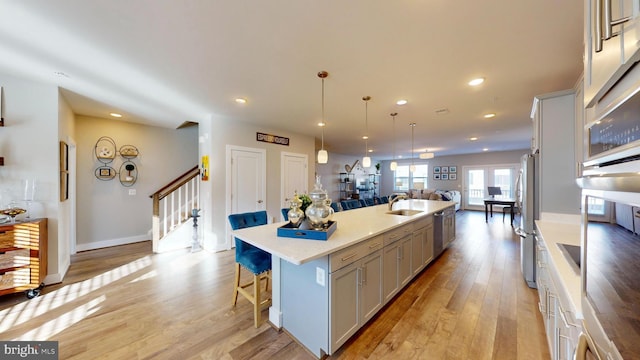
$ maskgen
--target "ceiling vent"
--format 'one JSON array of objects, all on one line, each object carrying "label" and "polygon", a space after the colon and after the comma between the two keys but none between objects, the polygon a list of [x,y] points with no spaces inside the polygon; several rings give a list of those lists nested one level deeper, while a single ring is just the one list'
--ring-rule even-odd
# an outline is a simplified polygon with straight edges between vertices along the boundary
[{"label": "ceiling vent", "polygon": [[435,110],[435,113],[438,115],[445,115],[449,113],[449,109],[445,108],[442,108]]}]

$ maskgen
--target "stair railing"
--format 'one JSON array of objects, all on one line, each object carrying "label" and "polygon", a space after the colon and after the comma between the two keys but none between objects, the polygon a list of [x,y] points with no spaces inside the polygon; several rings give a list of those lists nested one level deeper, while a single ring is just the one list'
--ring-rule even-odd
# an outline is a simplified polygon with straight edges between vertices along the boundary
[{"label": "stair railing", "polygon": [[153,251],[158,252],[160,240],[178,226],[186,221],[190,218],[192,209],[196,208],[200,209],[199,198],[200,185],[199,178],[200,171],[198,165],[173,180],[150,196],[153,201],[152,233]]}]

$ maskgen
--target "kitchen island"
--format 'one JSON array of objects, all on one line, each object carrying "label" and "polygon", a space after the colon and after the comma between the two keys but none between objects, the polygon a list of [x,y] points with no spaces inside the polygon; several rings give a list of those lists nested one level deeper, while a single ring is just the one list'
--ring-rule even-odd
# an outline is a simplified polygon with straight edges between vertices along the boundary
[{"label": "kitchen island", "polygon": [[[445,201],[419,200],[401,200],[393,205],[393,210],[414,210],[407,215],[388,214],[390,207],[386,204],[335,213],[332,220],[337,222],[337,228],[327,241],[277,237],[277,228],[286,223],[282,222],[237,230],[232,235],[272,254],[272,305],[269,311],[269,319],[272,324],[287,331],[317,357],[333,353],[403,288],[406,284],[438,255],[433,252],[434,235],[433,230],[434,215],[438,216],[443,210],[455,206],[455,202]],[[447,233],[455,235],[455,215],[446,223],[452,230]]]}]

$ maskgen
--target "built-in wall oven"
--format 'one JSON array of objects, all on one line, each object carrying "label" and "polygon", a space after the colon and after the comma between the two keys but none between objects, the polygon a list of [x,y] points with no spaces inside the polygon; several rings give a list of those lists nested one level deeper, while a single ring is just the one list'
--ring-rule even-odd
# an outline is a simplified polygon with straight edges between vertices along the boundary
[{"label": "built-in wall oven", "polygon": [[582,189],[581,216],[582,220],[581,259],[583,330],[576,358],[583,359],[588,354],[600,360],[640,359],[640,65],[636,64],[612,89],[590,108],[585,109],[585,131],[584,138],[585,160],[578,183]]},{"label": "built-in wall oven", "polygon": [[583,355],[588,351],[601,360],[614,359],[640,359],[640,173],[622,173],[602,174],[583,177],[577,180],[582,188],[582,226],[581,257],[583,332],[578,355]]},{"label": "built-in wall oven", "polygon": [[585,110],[585,129],[584,138],[585,160],[583,164],[583,168],[586,174],[631,172],[626,164],[640,159],[640,63],[634,66],[610,91],[592,106]]}]

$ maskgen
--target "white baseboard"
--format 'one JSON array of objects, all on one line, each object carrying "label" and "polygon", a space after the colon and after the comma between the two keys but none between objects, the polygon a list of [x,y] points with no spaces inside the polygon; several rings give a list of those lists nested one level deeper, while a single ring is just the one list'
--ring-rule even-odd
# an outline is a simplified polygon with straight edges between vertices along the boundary
[{"label": "white baseboard", "polygon": [[145,234],[146,235],[142,235],[124,238],[114,239],[95,242],[84,244],[76,244],[76,251],[78,252],[97,249],[102,248],[123,245],[130,244],[138,242],[149,241],[149,236]]}]

